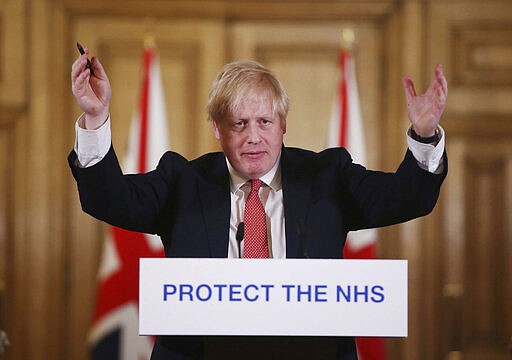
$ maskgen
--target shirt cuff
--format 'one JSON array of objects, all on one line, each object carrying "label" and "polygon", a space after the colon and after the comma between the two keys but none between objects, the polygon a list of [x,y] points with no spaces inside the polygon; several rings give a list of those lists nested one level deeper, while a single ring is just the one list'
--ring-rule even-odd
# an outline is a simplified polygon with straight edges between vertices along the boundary
[{"label": "shirt cuff", "polygon": [[408,148],[410,149],[421,168],[435,174],[440,174],[443,170],[443,155],[445,147],[445,130],[439,125],[440,134],[441,134],[439,142],[435,146],[432,144],[427,144],[421,143],[413,139],[410,135],[410,127],[407,131],[407,140]]},{"label": "shirt cuff", "polygon": [[78,161],[77,166],[84,168],[90,167],[101,161],[109,151],[111,144],[110,114],[104,124],[99,128],[95,130],[86,130],[79,125],[83,123],[84,118],[84,114],[82,114],[75,123],[75,131],[76,135],[75,139],[74,150],[77,155],[77,159]]}]

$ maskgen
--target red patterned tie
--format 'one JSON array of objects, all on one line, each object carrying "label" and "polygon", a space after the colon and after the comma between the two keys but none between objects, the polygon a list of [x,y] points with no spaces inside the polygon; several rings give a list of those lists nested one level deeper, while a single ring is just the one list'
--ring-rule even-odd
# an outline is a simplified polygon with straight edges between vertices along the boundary
[{"label": "red patterned tie", "polygon": [[258,194],[262,183],[260,179],[251,180],[251,190],[245,204],[244,219],[244,258],[269,258],[269,253],[267,237],[266,217],[264,209]]}]

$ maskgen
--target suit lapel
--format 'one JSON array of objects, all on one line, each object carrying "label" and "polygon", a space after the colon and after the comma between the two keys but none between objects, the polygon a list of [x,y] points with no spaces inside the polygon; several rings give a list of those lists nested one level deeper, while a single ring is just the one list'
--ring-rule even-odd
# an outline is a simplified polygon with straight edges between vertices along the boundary
[{"label": "suit lapel", "polygon": [[[210,161],[204,161],[208,166],[199,166],[202,180],[198,184],[198,192],[201,200],[203,216],[206,228],[209,248],[211,257],[226,258],[228,250],[231,203],[230,205],[229,175],[223,153],[215,153]],[[305,257],[306,251],[306,228],[307,212],[311,201],[312,179],[311,174],[304,171],[304,159],[292,150],[283,147],[281,158],[281,168],[283,192],[283,202],[285,218],[286,246],[286,258],[293,258]]]},{"label": "suit lapel", "polygon": [[298,157],[294,151],[283,147],[281,159],[282,171],[283,200],[285,219],[286,243],[286,258],[294,258],[307,257],[306,240],[306,227],[307,213],[311,200],[312,180],[311,175],[303,170],[306,168],[303,157]]},{"label": "suit lapel", "polygon": [[210,256],[216,258],[227,258],[228,253],[230,210],[229,175],[223,153],[214,153],[210,162],[204,162],[207,166],[201,168],[202,176],[202,180],[198,184],[198,191],[200,198],[202,208],[203,218],[205,223]]}]

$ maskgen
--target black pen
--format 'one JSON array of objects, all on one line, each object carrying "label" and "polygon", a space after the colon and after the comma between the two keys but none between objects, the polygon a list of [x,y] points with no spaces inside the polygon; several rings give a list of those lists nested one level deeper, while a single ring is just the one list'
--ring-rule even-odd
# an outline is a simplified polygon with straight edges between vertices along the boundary
[{"label": "black pen", "polygon": [[[94,72],[92,68],[92,65],[89,59],[87,59],[87,63],[86,67],[90,69],[90,74],[94,76]],[[82,46],[77,42],[76,44],[79,51],[82,56],[85,52]]]}]

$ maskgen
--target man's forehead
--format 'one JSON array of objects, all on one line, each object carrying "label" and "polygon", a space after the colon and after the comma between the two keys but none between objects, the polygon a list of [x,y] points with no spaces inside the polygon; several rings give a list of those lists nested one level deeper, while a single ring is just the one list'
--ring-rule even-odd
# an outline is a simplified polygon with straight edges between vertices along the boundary
[{"label": "man's forehead", "polygon": [[[235,107],[233,116],[251,113],[253,115],[272,116],[276,115],[273,109],[273,104],[272,99],[268,93],[268,91],[263,91],[253,90],[243,96],[238,103],[238,106]],[[258,114],[254,114],[255,111]]]}]

